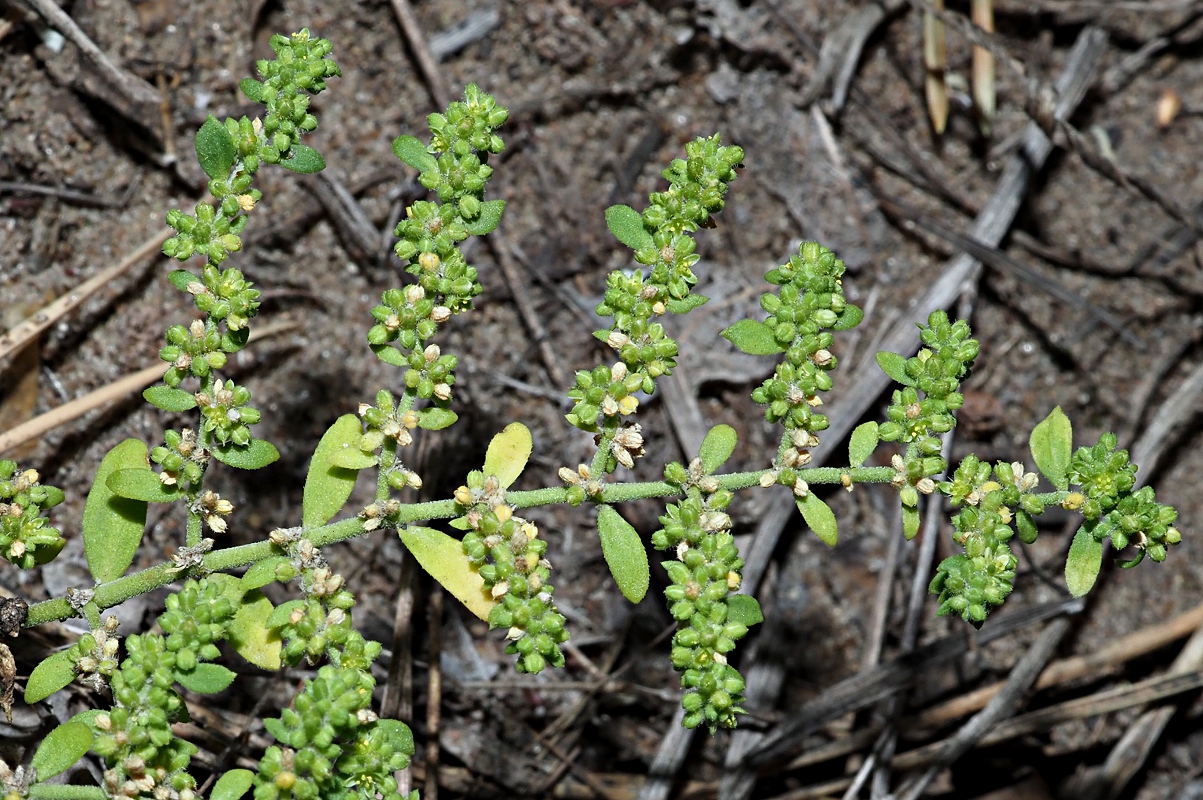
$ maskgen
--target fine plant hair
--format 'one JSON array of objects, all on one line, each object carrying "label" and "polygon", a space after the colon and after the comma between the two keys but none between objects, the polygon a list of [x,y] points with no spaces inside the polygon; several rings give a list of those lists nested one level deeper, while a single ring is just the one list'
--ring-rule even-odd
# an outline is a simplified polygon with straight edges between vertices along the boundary
[{"label": "fine plant hair", "polygon": [[[179,687],[204,695],[227,689],[236,673],[220,663],[219,642],[264,671],[305,664],[314,668],[286,709],[263,723],[273,740],[254,770],[234,769],[216,778],[210,798],[400,798],[393,772],[406,767],[415,747],[409,727],[373,712],[371,665],[382,649],[354,629],[355,596],[328,564],[321,549],[352,537],[398,535],[409,554],[468,610],[504,633],[517,672],[563,666],[569,629],[555,602],[553,554],[523,510],[552,504],[594,505],[602,552],[620,592],[634,603],[647,593],[650,569],[643,541],[614,505],[657,497],[668,503],[651,540],[671,583],[663,593],[677,628],[668,658],[681,675],[686,727],[732,728],[742,711],[744,680],[733,663],[736,644],[763,616],[755,598],[739,593],[742,565],[727,510],[739,490],[791,492],[809,529],[829,546],[837,543],[837,518],[814,487],[885,483],[897,489],[907,539],[918,533],[921,496],[940,492],[955,509],[952,538],[962,551],[942,561],[931,584],[941,613],[978,625],[1012,592],[1016,563],[1009,540],[1037,538],[1036,517],[1053,505],[1082,514],[1065,566],[1069,590],[1078,597],[1090,589],[1100,569],[1105,544],[1160,562],[1180,539],[1173,509],[1157,502],[1151,487],[1134,491],[1136,469],[1110,433],[1074,452],[1070,421],[1056,408],[1030,434],[1037,475],[1017,463],[990,464],[967,455],[947,479],[942,441],[964,399],[960,388],[980,351],[967,323],[937,312],[918,325],[922,347],[914,357],[879,352],[877,363],[898,384],[883,422],[864,422],[850,436],[847,467],[808,466],[829,422],[821,407],[835,375],[834,335],[858,325],[864,315],[842,293],[843,262],[818,242],[807,242],[765,277],[764,318],[739,320],[722,335],[747,354],[777,357],[776,370],[751,395],[780,433],[780,446],[753,472],[720,472],[738,442],[731,426],[711,428],[690,464],[668,463],[659,482],[615,480],[644,454],[638,407],[675,368],[678,348],[660,320],[698,308],[695,232],[712,223],[746,155],[716,135],[691,142],[663,173],[668,185],[641,212],[620,204],[605,210],[609,230],[632,251],[638,268],[611,272],[596,312],[611,323],[594,335],[613,351],[606,362],[575,374],[567,420],[597,443],[591,461],[560,468],[561,485],[510,492],[532,453],[531,433],[516,421],[493,437],[482,465],[446,500],[405,504],[394,495],[423,483],[408,457],[416,436],[452,426],[457,357],[438,345],[440,328],[453,316],[471,311],[482,287],[460,244],[497,228],[506,203],[485,197],[508,111],[473,84],[443,112],[429,115],[430,143],[405,135],[393,142],[395,156],[415,170],[432,199],[414,202],[397,226],[395,251],[412,281],[386,291],[365,325],[367,345],[398,372],[397,391],[384,390],[332,424],[313,450],[298,524],[251,544],[214,549],[214,541],[236,518],[234,504],[205,486],[210,468],[261,469],[280,455],[252,430],[261,417],[247,388],[221,374],[230,356],[245,347],[260,295],[237,269],[226,268],[261,197],[253,178],[267,164],[309,174],[325,167],[323,157],[300,140],[319,125],[308,101],[340,75],[328,42],[304,31],[270,40],[277,58],[257,63],[259,78],[242,81],[242,93],[265,108],[258,119],[206,119],[194,143],[212,198],[165,216],[174,233],[162,250],[185,266],[166,278],[194,301],[199,317],[168,328],[160,355],[170,368],[143,396],[157,408],[185,415],[152,446],[131,438],[110,449],[97,470],[80,525],[93,587],[0,614],[5,631],[77,616],[91,631],[32,670],[23,699],[34,704],[78,680],[111,704],[76,716],[51,731],[25,767],[0,769],[7,798],[144,798],[190,800],[199,794],[188,764],[198,749],[172,732],[188,713]],[[11,461],[0,461],[0,554],[23,570],[47,563],[65,542],[43,513],[64,500],[63,493]],[[187,514],[186,537],[169,560],[129,575],[151,503],[182,503]],[[153,632],[119,639],[109,607],[167,584],[176,585]],[[106,766],[99,787],[47,783],[91,750]],[[364,508],[343,511],[360,470],[376,474],[375,499]],[[274,581],[294,587],[298,597],[276,607],[260,590]],[[864,466],[882,441],[897,445],[888,466]],[[10,710],[15,667],[5,647],[0,660]]]}]

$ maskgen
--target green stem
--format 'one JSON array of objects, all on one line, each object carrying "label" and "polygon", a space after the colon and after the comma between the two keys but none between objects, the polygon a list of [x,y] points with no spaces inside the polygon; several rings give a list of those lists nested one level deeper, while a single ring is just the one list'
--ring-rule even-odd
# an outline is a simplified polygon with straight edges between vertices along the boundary
[{"label": "green stem", "polygon": [[30,787],[27,797],[42,800],[105,800],[109,796],[102,788],[94,786],[59,785],[51,784],[36,784]]},{"label": "green stem", "polygon": [[[99,609],[109,608],[187,576],[170,564],[164,563],[95,587],[94,601]],[[212,552],[203,558],[202,572],[223,572],[255,563],[280,552],[270,542],[263,541]],[[644,499],[679,496],[679,488],[665,482],[607,484],[597,502],[609,504]],[[826,467],[800,471],[811,485],[838,484],[846,473],[856,483],[889,483],[896,471],[888,467],[845,469]],[[397,516],[398,525],[459,516],[460,512],[454,499],[402,505]],[[365,534],[362,519],[353,518],[304,531],[304,536],[319,548]],[[517,509],[567,503],[567,488],[552,488],[507,493],[507,501]],[[32,604],[25,623],[27,627],[78,616],[64,597]],[[761,476],[768,470],[716,475],[720,487],[733,491],[757,486]]]}]

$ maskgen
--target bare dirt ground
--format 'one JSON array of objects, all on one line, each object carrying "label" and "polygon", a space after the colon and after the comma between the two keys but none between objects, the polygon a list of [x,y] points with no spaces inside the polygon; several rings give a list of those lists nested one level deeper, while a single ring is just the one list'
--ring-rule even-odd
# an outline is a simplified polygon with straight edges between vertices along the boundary
[{"label": "bare dirt ground", "polygon": [[[424,438],[424,497],[446,497],[480,461],[490,436],[514,419],[533,428],[536,453],[518,488],[557,485],[556,468],[588,458],[592,440],[563,421],[565,381],[605,357],[590,316],[609,270],[629,265],[629,253],[608,234],[601,211],[612,202],[643,207],[663,168],[692,137],[718,132],[748,153],[716,229],[699,234],[701,289],[712,302],[674,325],[684,354],[676,394],[647,402],[640,415],[649,443],[635,475],[654,479],[665,461],[693,456],[698,425],[733,424],[742,440],[729,469],[767,467],[778,435],[747,396],[773,365],[738,354],[715,334],[736,318],[756,315],[762,275],[810,238],[832,247],[849,265],[845,291],[868,312],[861,327],[836,342],[842,364],[828,409],[872,398],[854,379],[892,328],[912,323],[998,185],[1029,121],[1082,38],[1096,36],[1101,60],[1085,73],[1088,90],[1025,193],[1010,232],[949,303],[970,316],[983,351],[970,383],[953,454],[1030,462],[1029,430],[1057,404],[1074,420],[1077,444],[1116,430],[1125,445],[1159,441],[1151,484],[1180,511],[1184,540],[1164,564],[1108,571],[1082,611],[1047,622],[1065,609],[1061,565],[1073,530],[1055,518],[1022,556],[1016,591],[998,617],[1033,610],[1036,618],[984,643],[962,622],[935,618],[932,598],[918,616],[918,647],[959,646],[950,658],[899,662],[920,543],[890,547],[899,530],[893,493],[871,489],[830,495],[841,521],[841,543],[829,550],[789,516],[757,585],[771,623],[741,646],[743,670],[764,682],[745,729],[770,736],[793,723],[799,760],[767,768],[740,787],[720,782],[749,738],[667,736],[678,704],[658,567],[647,599],[632,608],[608,579],[591,513],[561,508],[533,514],[551,541],[556,582],[577,643],[565,672],[517,677],[497,635],[448,600],[441,635],[442,711],[437,735],[428,728],[429,586],[403,582],[403,551],[394,536],[363,537],[328,552],[360,599],[357,623],[408,670],[411,682],[391,681],[420,746],[410,781],[430,792],[424,755],[438,734],[441,791],[452,797],[844,797],[887,721],[904,714],[894,770],[857,796],[883,796],[932,763],[906,754],[957,732],[966,714],[929,717],[926,730],[905,721],[1008,675],[1019,658],[1052,639],[1052,659],[1119,650],[1020,698],[1017,714],[1054,709],[936,771],[930,797],[1203,798],[1198,653],[1183,652],[1177,688],[1133,695],[1167,670],[1198,621],[1142,650],[1129,636],[1175,619],[1203,603],[1199,427],[1189,414],[1158,440],[1155,425],[1183,385],[1188,410],[1200,354],[1199,143],[1203,110],[1203,3],[995,0],[999,111],[984,137],[967,98],[971,43],[954,27],[947,32],[952,115],[944,135],[933,133],[925,106],[920,4],[798,0],[421,1],[412,10],[452,93],[474,81],[512,110],[491,195],[509,201],[497,242],[470,250],[487,287],[474,312],[454,322],[442,348],[461,357],[457,427]],[[265,413],[256,433],[281,449],[280,462],[254,474],[214,469],[214,486],[238,506],[225,546],[259,540],[272,528],[296,524],[307,459],[325,427],[398,378],[363,345],[371,306],[400,278],[385,237],[399,204],[422,196],[411,171],[390,154],[393,136],[425,133],[424,116],[437,108],[390,2],[379,0],[76,0],[64,8],[86,37],[153,91],[136,103],[105,87],[95,65],[33,12],[10,0],[0,26],[0,332],[119,261],[162,230],[165,209],[195,204],[204,182],[192,159],[192,134],[206,117],[255,113],[237,88],[274,33],[306,28],[331,40],[344,76],[314,103],[322,124],[311,140],[371,227],[359,238],[331,212],[330,188],[280,170],[261,171],[264,200],[251,219],[246,250],[229,261],[265,290],[262,321],[293,321],[294,329],[248,348],[231,366]],[[195,313],[164,278],[170,262],[159,255],[137,263],[0,368],[0,433],[156,362],[163,330]],[[154,443],[179,419],[149,407],[134,393],[10,451],[69,496],[53,516],[71,542],[56,563],[27,575],[5,565],[0,584],[33,602],[90,584],[77,534],[88,484],[104,452],[127,436]],[[254,762],[266,741],[259,717],[286,702],[297,673],[265,675],[245,666],[237,687],[198,706],[184,732],[201,747],[197,776]],[[81,689],[36,713],[25,707],[0,732],[11,758],[59,719],[100,700]],[[153,515],[137,567],[158,563],[183,539],[181,517]],[[736,533],[770,537],[771,496],[758,491],[734,504]],[[17,647],[22,675],[62,639],[62,631]],[[121,610],[126,632],[151,624],[159,594]],[[648,536],[663,506],[644,502],[623,511]],[[417,602],[410,636],[396,636],[399,592]],[[900,704],[855,701],[911,677]],[[524,294],[555,357],[547,359],[514,294]],[[1164,709],[1161,727],[1139,727],[1147,701]],[[865,47],[842,83],[838,77],[858,33]],[[481,26],[457,46],[445,44],[467,21]],[[1181,102],[1176,118],[1157,118],[1171,95]],[[513,277],[504,275],[497,248],[509,253]],[[823,441],[841,464],[842,442]],[[952,552],[942,528],[936,555]],[[884,395],[864,415],[879,419]],[[948,4],[964,20],[969,3]],[[351,506],[372,496],[362,484]]]}]

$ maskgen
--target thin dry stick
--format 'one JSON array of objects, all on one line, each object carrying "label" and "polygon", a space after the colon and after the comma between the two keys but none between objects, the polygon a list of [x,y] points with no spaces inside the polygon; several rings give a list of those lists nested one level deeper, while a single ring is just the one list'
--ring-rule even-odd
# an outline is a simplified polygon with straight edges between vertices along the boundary
[{"label": "thin dry stick", "polygon": [[437,60],[429,47],[409,0],[392,0],[392,5],[406,39],[415,57],[436,108],[444,109],[449,106],[451,99],[447,86],[439,69]]},{"label": "thin dry stick", "polygon": [[438,766],[440,758],[439,738],[441,721],[441,641],[443,597],[443,588],[436,583],[429,597],[428,604],[428,622],[429,662],[427,702],[426,781],[423,791],[423,797],[427,800],[438,800],[439,783],[438,778]]},{"label": "thin dry stick", "polygon": [[1070,629],[1070,620],[1064,617],[1052,621],[1022,657],[1011,672],[1003,689],[987,705],[943,745],[933,764],[919,777],[898,793],[899,800],[917,800],[938,774],[976,744],[999,722],[1013,713]]},{"label": "thin dry stick", "polygon": [[[52,430],[112,401],[121,399],[152,384],[164,374],[170,365],[165,363],[143,369],[32,419],[0,435],[0,453],[6,452],[28,441],[35,439]],[[253,332],[250,341],[254,341],[297,329],[298,323],[286,321],[264,326]]]},{"label": "thin dry stick", "polygon": [[4,359],[77,307],[100,289],[118,278],[132,267],[151,255],[159,252],[162,245],[175,231],[168,230],[155,235],[144,243],[132,254],[118,264],[102,271],[66,295],[55,300],[9,331],[0,336],[0,359]]},{"label": "thin dry stick", "polygon": [[554,386],[567,387],[569,383],[551,346],[550,339],[540,320],[540,316],[535,309],[530,295],[523,282],[520,270],[514,260],[504,236],[500,231],[494,231],[487,241],[495,258],[500,265],[508,287],[530,336],[537,345],[545,368]]}]

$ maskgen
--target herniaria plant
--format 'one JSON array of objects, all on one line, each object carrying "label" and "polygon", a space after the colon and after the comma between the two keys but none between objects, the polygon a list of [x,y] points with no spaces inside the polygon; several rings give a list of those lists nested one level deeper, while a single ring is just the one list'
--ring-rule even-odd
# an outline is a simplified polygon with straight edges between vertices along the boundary
[{"label": "herniaria plant", "polygon": [[[448,500],[403,504],[393,494],[422,482],[404,458],[418,431],[449,427],[457,358],[436,343],[440,325],[471,308],[482,287],[459,245],[498,226],[505,201],[484,199],[507,111],[473,84],[445,112],[429,115],[430,143],[405,135],[393,142],[395,155],[418,172],[432,199],[413,203],[396,229],[396,252],[413,282],[384,292],[366,335],[375,355],[400,370],[399,391],[383,390],[332,425],[315,448],[305,485],[300,524],[251,545],[213,549],[236,509],[204,484],[211,466],[258,470],[279,457],[275,447],[251,433],[261,416],[247,389],[220,374],[230,355],[245,347],[260,295],[237,269],[225,268],[260,197],[253,178],[265,163],[307,174],[324,168],[322,156],[299,140],[318,126],[308,101],[340,74],[326,41],[302,32],[270,40],[277,58],[258,62],[259,78],[242,81],[243,94],[266,107],[261,119],[207,119],[195,139],[212,198],[187,212],[170,210],[164,253],[196,268],[175,270],[167,279],[193,299],[200,317],[168,329],[160,357],[171,366],[144,398],[158,408],[189,415],[152,447],[130,438],[105,455],[87,499],[81,531],[95,587],[30,606],[24,626],[82,616],[92,631],[35,667],[24,700],[35,704],[77,679],[111,700],[110,708],[84,712],[51,731],[24,768],[0,770],[5,797],[193,799],[198,787],[187,767],[197,747],[173,735],[172,723],[188,718],[180,687],[201,694],[223,691],[236,675],[218,662],[221,642],[263,670],[304,663],[316,668],[285,711],[263,722],[273,739],[255,770],[235,769],[219,777],[208,796],[214,799],[400,798],[394,774],[415,751],[409,727],[373,712],[371,665],[382,649],[353,628],[354,596],[327,564],[321,548],[354,536],[396,534],[420,565],[475,614],[502,631],[520,673],[562,666],[569,630],[554,601],[553,554],[523,510],[547,504],[595,505],[602,551],[622,594],[637,603],[650,585],[645,543],[613,506],[634,499],[665,498],[668,504],[650,543],[665,554],[668,611],[679,622],[669,657],[681,676],[685,726],[735,727],[745,682],[733,663],[735,645],[762,616],[755,598],[739,593],[742,566],[727,510],[739,490],[791,491],[808,526],[827,544],[836,544],[837,520],[814,486],[886,483],[897,489],[908,539],[918,531],[920,496],[939,492],[956,508],[952,538],[964,550],[941,563],[931,587],[940,610],[979,626],[1012,590],[1017,562],[1009,540],[1034,541],[1037,516],[1054,504],[1083,517],[1069,553],[1066,575],[1072,593],[1085,594],[1100,569],[1105,542],[1159,562],[1180,539],[1173,509],[1157,502],[1150,487],[1134,491],[1136,468],[1111,434],[1073,452],[1070,421],[1056,408],[1030,435],[1037,475],[1017,463],[988,464],[968,455],[948,479],[940,436],[954,427],[963,382],[980,350],[967,324],[937,311],[919,326],[922,349],[912,358],[879,352],[878,364],[897,384],[884,423],[865,422],[851,434],[848,467],[807,467],[829,421],[820,411],[837,365],[832,339],[863,319],[842,291],[843,261],[811,241],[765,276],[764,319],[744,319],[722,333],[741,352],[780,358],[773,374],[751,394],[781,431],[779,450],[756,472],[720,473],[737,442],[732,427],[712,428],[692,463],[666,465],[662,482],[620,482],[610,477],[643,455],[638,405],[674,367],[679,348],[660,321],[706,303],[695,291],[695,232],[719,212],[745,152],[714,137],[697,139],[662,173],[668,184],[641,213],[621,204],[605,211],[609,228],[633,253],[639,268],[610,273],[597,313],[612,323],[594,334],[614,352],[606,363],[576,373],[567,420],[597,442],[592,461],[559,469],[562,486],[509,492],[532,452],[531,433],[517,421],[493,438],[483,463]],[[0,461],[0,554],[24,570],[50,561],[65,542],[44,516],[64,495],[12,461]],[[187,510],[186,539],[168,562],[127,576],[144,531],[148,503],[181,503]],[[120,640],[104,609],[168,583],[175,586],[155,631]],[[47,784],[91,750],[106,764],[101,786]],[[376,470],[375,502],[337,523],[360,470]],[[276,607],[260,590],[272,581],[295,585],[299,597]],[[898,445],[888,467],[863,466],[881,441]],[[444,519],[457,535],[420,524]]]}]

